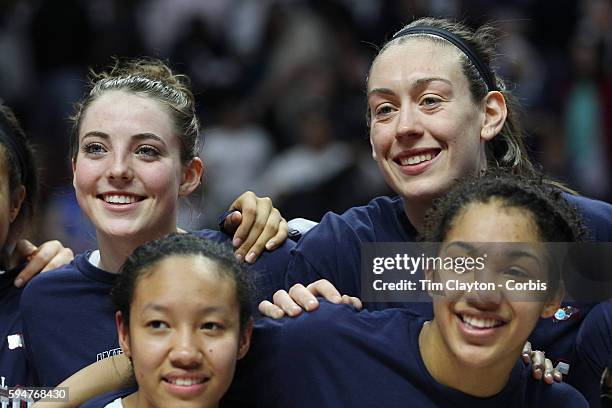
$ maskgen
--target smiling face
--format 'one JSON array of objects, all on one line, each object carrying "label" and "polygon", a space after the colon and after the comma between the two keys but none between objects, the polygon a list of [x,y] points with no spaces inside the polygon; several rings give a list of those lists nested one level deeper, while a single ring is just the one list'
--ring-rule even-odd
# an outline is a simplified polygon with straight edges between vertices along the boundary
[{"label": "smiling face", "polygon": [[121,345],[125,353],[132,358],[135,377],[139,385],[138,406],[153,407],[216,407],[232,381],[236,363],[248,350],[250,330],[240,330],[239,307],[234,280],[219,272],[215,263],[201,256],[175,256],[167,258],[152,266],[150,271],[137,281],[130,309],[130,319],[129,328],[125,325],[119,311],[117,319]]},{"label": "smiling face", "polygon": [[[452,296],[434,298],[434,324],[446,349],[453,358],[470,367],[488,367],[505,362],[511,366],[519,356],[525,342],[540,317],[551,317],[558,306],[559,298],[551,299],[535,298],[531,300],[513,300],[510,292],[502,290],[473,292],[454,292]],[[537,227],[530,213],[523,209],[503,208],[498,200],[493,199],[487,203],[470,204],[456,217],[444,241],[442,256],[455,257],[486,253],[485,268],[476,280],[498,283],[511,279],[521,282],[529,279],[545,281],[548,276],[548,264],[544,247],[539,244],[540,238]],[[474,276],[456,276],[451,278],[474,282]],[[447,273],[442,279],[449,278]]]},{"label": "smiling face", "polygon": [[80,126],[78,154],[73,162],[74,177],[73,182],[80,207],[96,227],[98,239],[128,238],[134,240],[136,244],[176,231],[176,216],[179,196],[188,194],[198,186],[200,173],[193,172],[194,161],[188,166],[182,165],[180,157],[180,142],[174,131],[170,117],[161,104],[154,100],[123,91],[106,91],[88,106]]},{"label": "smiling face", "polygon": [[470,94],[468,81],[461,70],[460,52],[451,45],[440,44],[427,39],[414,38],[388,48],[381,53],[374,62],[368,81],[368,101],[371,117],[370,138],[374,157],[388,185],[407,200],[420,202],[429,201],[447,191],[458,178],[472,174],[486,166],[484,143],[496,134],[483,132],[486,109],[474,102]]}]

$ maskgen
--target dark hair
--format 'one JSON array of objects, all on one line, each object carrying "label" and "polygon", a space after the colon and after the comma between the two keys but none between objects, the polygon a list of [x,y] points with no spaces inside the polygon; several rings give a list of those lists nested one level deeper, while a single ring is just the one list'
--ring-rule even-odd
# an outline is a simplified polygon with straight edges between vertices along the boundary
[{"label": "dark hair", "polygon": [[[479,203],[486,204],[496,199],[503,208],[514,208],[528,211],[537,228],[540,239],[544,242],[583,242],[587,237],[587,230],[579,213],[562,195],[562,191],[549,183],[540,175],[513,175],[502,169],[491,169],[477,177],[466,178],[460,181],[444,196],[435,200],[425,216],[424,229],[418,240],[437,244],[433,245],[439,249],[439,243],[443,242],[455,221],[470,204]],[[550,254],[549,283],[548,295],[553,296],[557,293],[558,285],[561,279],[563,266],[556,255]],[[554,252],[555,248],[548,248]]]},{"label": "dark hair", "polygon": [[91,70],[88,80],[88,90],[83,98],[75,106],[75,112],[71,118],[72,128],[70,143],[71,156],[72,160],[76,160],[78,150],[80,125],[88,106],[106,91],[119,90],[150,98],[159,102],[165,107],[173,122],[175,131],[181,142],[181,159],[185,164],[192,160],[197,154],[200,135],[200,125],[196,114],[194,97],[189,88],[190,80],[186,75],[176,74],[165,64],[157,59],[142,59],[123,60],[117,59],[114,64],[106,70],[98,73]]},{"label": "dark hair", "polygon": [[444,196],[434,200],[432,206],[426,214],[424,228],[420,240],[430,242],[443,242],[454,221],[464,208],[473,203],[488,203],[494,199],[499,200],[504,208],[518,208],[528,210],[532,215],[540,237],[545,242],[583,242],[587,236],[587,230],[578,212],[563,196],[561,190],[546,182],[542,175],[513,175],[506,171],[498,169],[490,169],[478,177],[469,177],[460,181]]},{"label": "dark hair", "polygon": [[34,162],[33,149],[12,110],[7,106],[0,104],[0,143],[6,164],[10,193],[14,192],[18,187],[23,185],[26,190],[26,195],[18,215],[11,227],[9,239],[16,240],[26,227],[30,225],[32,220],[38,197],[38,180],[37,169]]},{"label": "dark hair", "polygon": [[[402,30],[410,27],[425,26],[437,28],[445,30],[460,38],[475,54],[483,63],[485,67],[491,74],[498,90],[502,93],[506,101],[507,109],[507,117],[499,134],[485,144],[487,163],[489,167],[498,167],[511,169],[515,174],[534,174],[534,167],[525,148],[523,133],[519,123],[518,112],[519,107],[517,101],[507,89],[502,78],[497,74],[492,65],[495,55],[494,46],[497,40],[496,30],[491,26],[486,24],[474,30],[461,23],[446,19],[426,17],[416,20],[405,26]],[[460,53],[460,61],[463,72],[468,81],[473,102],[480,102],[488,93],[488,87],[482,76],[474,65],[464,53]],[[447,40],[433,35],[420,33],[414,33],[393,38],[382,47],[372,64],[372,68],[376,60],[387,48],[404,43],[412,38],[423,38],[437,43],[450,44]],[[369,126],[371,113],[368,105],[366,120]]]},{"label": "dark hair", "polygon": [[217,271],[222,275],[234,281],[236,286],[236,295],[240,308],[240,325],[242,329],[253,314],[253,302],[254,286],[250,274],[243,265],[238,262],[228,246],[217,243],[186,233],[173,233],[164,237],[141,245],[135,249],[122,266],[119,275],[111,292],[112,299],[116,307],[122,313],[125,323],[129,326],[130,314],[130,306],[132,302],[135,289],[140,279],[148,275],[155,264],[171,256],[201,256],[210,260],[218,266]]}]

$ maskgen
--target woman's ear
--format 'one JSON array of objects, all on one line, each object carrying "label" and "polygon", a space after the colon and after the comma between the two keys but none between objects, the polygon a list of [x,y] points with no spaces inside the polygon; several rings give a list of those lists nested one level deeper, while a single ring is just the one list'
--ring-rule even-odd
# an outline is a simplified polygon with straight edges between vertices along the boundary
[{"label": "woman's ear", "polygon": [[489,141],[495,137],[500,132],[507,117],[507,108],[505,99],[502,93],[498,91],[490,91],[484,99],[484,106],[485,112],[483,124],[481,131],[481,139],[485,141]]},{"label": "woman's ear", "polygon": [[120,346],[122,350],[124,355],[126,355],[129,359],[131,356],[130,343],[129,332],[129,328],[124,319],[121,312],[117,310],[115,317]]},{"label": "woman's ear", "polygon": [[254,319],[250,318],[243,329],[240,337],[239,344],[237,359],[241,359],[245,356],[249,349],[253,328],[253,320]]},{"label": "woman's ear", "polygon": [[25,186],[21,185],[11,193],[10,207],[9,212],[10,217],[9,218],[11,223],[16,219],[20,211],[23,202],[26,196],[26,191]]},{"label": "woman's ear", "polygon": [[552,297],[548,298],[541,313],[540,318],[548,318],[554,316],[555,312],[558,310],[565,295],[565,288],[562,282],[561,282],[556,292]]},{"label": "woman's ear", "polygon": [[440,295],[440,292],[433,289],[435,287],[431,283],[436,283],[440,282],[440,276],[439,271],[436,270],[431,268],[429,268],[424,271],[425,279],[430,282],[427,288],[427,292],[429,296],[433,299],[437,296]]},{"label": "woman's ear", "polygon": [[186,196],[192,193],[201,183],[204,171],[204,165],[202,161],[199,157],[195,157],[190,161],[188,165],[184,167],[183,172],[181,184],[179,188],[179,196]]}]

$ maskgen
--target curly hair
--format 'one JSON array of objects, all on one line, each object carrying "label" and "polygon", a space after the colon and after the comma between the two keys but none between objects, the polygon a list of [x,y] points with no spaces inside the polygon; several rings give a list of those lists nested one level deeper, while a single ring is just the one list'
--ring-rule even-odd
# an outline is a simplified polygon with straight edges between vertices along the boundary
[{"label": "curly hair", "polygon": [[10,192],[14,192],[19,186],[24,186],[26,190],[26,195],[16,219],[11,226],[9,239],[15,241],[32,223],[37,203],[39,186],[38,175],[38,170],[35,164],[33,148],[12,110],[7,106],[0,103],[0,157],[6,167]]},{"label": "curly hair", "polygon": [[458,182],[446,195],[435,200],[430,210],[426,213],[424,227],[420,240],[430,242],[442,242],[451,228],[455,220],[468,205],[474,203],[488,203],[494,199],[499,200],[504,208],[517,208],[529,211],[538,229],[538,233],[543,242],[580,242],[587,239],[587,230],[578,211],[562,196],[562,191],[546,181],[542,175],[515,175],[501,169],[491,168],[478,177],[466,178]]}]

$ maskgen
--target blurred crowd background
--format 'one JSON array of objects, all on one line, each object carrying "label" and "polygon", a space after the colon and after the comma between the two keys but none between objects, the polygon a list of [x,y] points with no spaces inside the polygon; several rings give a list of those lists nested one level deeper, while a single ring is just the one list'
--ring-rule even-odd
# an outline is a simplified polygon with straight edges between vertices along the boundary
[{"label": "blurred crowd background", "polygon": [[392,194],[385,185],[371,156],[365,119],[365,77],[377,47],[410,20],[426,15],[458,18],[473,26],[492,19],[503,34],[497,45],[501,57],[495,64],[523,104],[523,121],[531,154],[551,176],[564,181],[582,194],[612,202],[612,0],[518,0],[498,2],[484,0],[0,0],[0,99],[15,109],[28,134],[37,145],[44,189],[37,240],[58,238],[78,251],[94,246],[94,237],[84,216],[79,213],[72,188],[69,155],[69,118],[74,102],[83,95],[87,68],[110,65],[112,57],[152,56],[168,61],[177,71],[191,76],[205,139],[202,155],[207,167],[203,188],[184,203],[180,223],[185,228],[215,227],[217,216],[241,193],[247,189],[271,197],[286,218],[305,217],[317,220],[328,210],[339,212],[381,194]]}]

